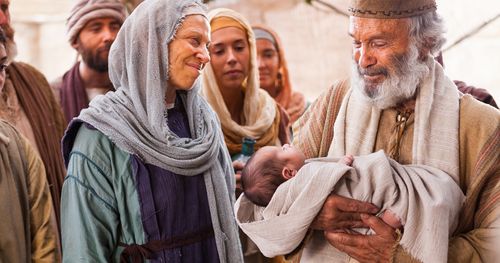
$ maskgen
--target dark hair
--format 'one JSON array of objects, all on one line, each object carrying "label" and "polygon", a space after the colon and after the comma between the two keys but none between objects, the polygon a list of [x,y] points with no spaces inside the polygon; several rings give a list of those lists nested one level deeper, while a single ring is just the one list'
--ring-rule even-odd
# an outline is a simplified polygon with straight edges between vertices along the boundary
[{"label": "dark hair", "polygon": [[0,26],[0,43],[4,45],[5,48],[6,44],[7,40],[6,35],[3,29]]},{"label": "dark hair", "polygon": [[282,174],[282,170],[285,166],[286,162],[278,160],[273,156],[269,156],[258,161],[255,160],[255,156],[259,154],[258,150],[247,162],[242,172],[241,181],[242,187],[246,197],[255,204],[261,206],[267,206],[279,185],[286,181],[281,175]]}]

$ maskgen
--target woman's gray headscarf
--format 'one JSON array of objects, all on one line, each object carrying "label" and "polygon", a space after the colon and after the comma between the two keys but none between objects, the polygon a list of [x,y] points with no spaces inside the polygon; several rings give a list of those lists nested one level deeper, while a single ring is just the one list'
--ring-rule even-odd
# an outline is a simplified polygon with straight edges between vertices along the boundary
[{"label": "woman's gray headscarf", "polygon": [[186,16],[196,14],[205,15],[206,9],[199,1],[189,0],[148,0],[141,3],[124,22],[111,48],[109,56],[109,74],[116,91],[97,97],[91,101],[89,108],[82,111],[78,118],[90,124],[110,138],[118,147],[127,152],[136,155],[146,163],[152,164],[181,175],[189,176],[204,174],[212,221],[216,237],[217,248],[221,262],[240,262],[242,258],[237,229],[232,208],[234,203],[234,178],[230,158],[225,145],[218,119],[207,103],[199,94],[200,82],[196,81],[191,90],[180,95],[186,108],[192,138],[180,138],[169,130],[165,96],[167,89],[171,89],[168,83],[168,44],[174,38],[176,31]]}]

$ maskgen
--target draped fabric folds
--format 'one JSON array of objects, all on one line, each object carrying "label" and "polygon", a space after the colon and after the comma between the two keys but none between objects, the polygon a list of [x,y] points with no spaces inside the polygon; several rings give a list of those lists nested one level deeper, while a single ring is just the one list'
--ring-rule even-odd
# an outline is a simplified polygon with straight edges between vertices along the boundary
[{"label": "draped fabric folds", "polygon": [[61,90],[60,88],[61,105],[67,122],[69,123],[74,117],[78,116],[81,110],[88,107],[89,103],[88,97],[82,80],[79,72],[79,68],[80,62],[78,62],[62,77]]},{"label": "draped fabric folds", "polygon": [[59,106],[54,97],[48,82],[42,74],[32,67],[24,63],[16,62],[12,62],[7,69],[7,75],[15,90],[21,106],[24,110],[33,130],[40,156],[44,164],[55,211],[57,220],[59,218],[60,210],[59,203],[65,172],[62,155],[60,149],[60,141],[63,135],[65,127],[65,123],[64,118]]},{"label": "draped fabric folds", "polygon": [[185,17],[189,15],[200,15],[205,16],[206,8],[195,0],[148,0],[139,5],[123,24],[111,48],[109,56],[109,74],[116,91],[95,97],[90,103],[89,108],[83,110],[77,118],[88,123],[100,131],[122,150],[139,157],[143,162],[154,165],[180,175],[189,176],[203,174],[206,188],[220,262],[238,261],[241,257],[241,249],[239,245],[237,228],[232,209],[234,201],[234,182],[230,157],[226,149],[218,120],[206,101],[199,94],[200,84],[197,80],[189,91],[177,93],[184,102],[192,139],[181,138],[171,131],[168,125],[168,115],[165,103],[165,95],[169,89],[175,89],[168,82],[169,56],[168,45],[175,36],[176,31],[182,24]]}]

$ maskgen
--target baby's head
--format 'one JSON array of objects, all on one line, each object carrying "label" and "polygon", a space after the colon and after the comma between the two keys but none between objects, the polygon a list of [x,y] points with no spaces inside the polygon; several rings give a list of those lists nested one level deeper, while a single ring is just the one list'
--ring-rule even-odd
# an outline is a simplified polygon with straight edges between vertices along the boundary
[{"label": "baby's head", "polygon": [[286,144],[282,147],[274,146],[266,146],[257,151],[247,162],[242,172],[241,181],[242,187],[246,197],[255,204],[261,206],[267,206],[278,186],[295,175],[300,168],[304,165],[305,159],[304,154],[292,146]]}]

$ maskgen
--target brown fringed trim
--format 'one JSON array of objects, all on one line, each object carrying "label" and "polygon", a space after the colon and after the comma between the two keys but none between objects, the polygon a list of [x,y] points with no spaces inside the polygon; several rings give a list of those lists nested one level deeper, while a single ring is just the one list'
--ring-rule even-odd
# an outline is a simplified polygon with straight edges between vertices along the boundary
[{"label": "brown fringed trim", "polygon": [[120,263],[128,263],[130,258],[133,263],[139,263],[143,262],[143,259],[153,259],[154,254],[161,251],[166,250],[173,249],[185,246],[191,244],[199,242],[207,238],[214,236],[214,232],[212,226],[209,226],[198,231],[190,233],[180,236],[173,237],[169,239],[163,240],[154,240],[150,241],[145,244],[141,245],[135,244],[125,244],[120,242],[118,245],[126,248],[121,252]]},{"label": "brown fringed trim", "polygon": [[395,241],[391,250],[391,254],[390,263],[397,262],[396,260],[395,262],[395,256],[399,246],[399,243],[402,237],[402,233],[401,233],[400,229],[396,229],[395,232],[397,236]]},{"label": "brown fringed trim", "polygon": [[436,4],[428,4],[430,5],[425,5],[418,8],[407,10],[392,10],[388,11],[386,10],[380,11],[364,10],[350,7],[348,10],[353,16],[361,15],[362,16],[366,16],[368,15],[374,17],[376,16],[379,17],[393,18],[394,17],[409,17],[415,15],[421,14],[427,12],[428,10],[437,9],[437,8]]}]

